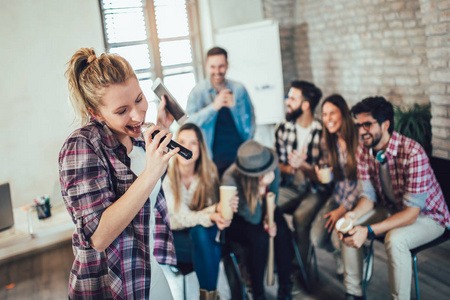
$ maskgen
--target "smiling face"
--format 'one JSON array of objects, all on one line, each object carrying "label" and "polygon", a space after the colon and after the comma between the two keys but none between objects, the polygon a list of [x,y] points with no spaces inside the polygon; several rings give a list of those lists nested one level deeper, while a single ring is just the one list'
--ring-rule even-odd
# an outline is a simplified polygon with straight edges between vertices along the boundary
[{"label": "smiling face", "polygon": [[288,94],[288,98],[286,99],[285,104],[287,109],[286,116],[286,120],[290,121],[298,118],[302,115],[303,111],[303,104],[308,101],[305,101],[303,96],[302,95],[302,91],[299,89],[291,87]]},{"label": "smiling face", "polygon": [[[384,130],[387,135],[387,130],[386,123],[390,123],[387,121],[383,122],[381,125],[374,119],[370,113],[361,113],[356,116],[356,121],[358,127],[359,127],[358,131],[359,135],[362,140],[365,147],[379,149],[382,145],[379,143],[382,141]],[[364,124],[368,124],[365,126],[358,126]],[[367,129],[364,127],[368,127]]]},{"label": "smiling face", "polygon": [[343,122],[342,115],[342,114],[339,108],[335,105],[330,102],[327,102],[323,105],[322,110],[322,119],[323,123],[328,131],[332,134],[337,133],[340,131]]},{"label": "smiling face", "polygon": [[100,101],[102,102],[97,111],[90,110],[91,114],[99,121],[104,121],[122,144],[126,145],[130,137],[136,138],[141,136],[141,126],[145,120],[145,117],[148,106],[147,100],[143,94],[137,79],[132,77],[119,84],[113,84],[106,88],[105,89]]},{"label": "smiling face", "polygon": [[199,158],[200,156],[200,147],[198,138],[195,131],[190,129],[186,129],[178,133],[177,142],[188,149],[192,150],[192,158],[188,160],[184,159],[178,159],[178,156],[177,159],[179,164],[182,165],[186,165],[195,164]]},{"label": "smiling face", "polygon": [[225,75],[227,71],[228,67],[228,63],[226,58],[224,54],[220,54],[218,55],[213,55],[208,57],[206,63],[206,67],[208,71],[210,78],[211,84],[214,86],[223,85],[225,82]]}]

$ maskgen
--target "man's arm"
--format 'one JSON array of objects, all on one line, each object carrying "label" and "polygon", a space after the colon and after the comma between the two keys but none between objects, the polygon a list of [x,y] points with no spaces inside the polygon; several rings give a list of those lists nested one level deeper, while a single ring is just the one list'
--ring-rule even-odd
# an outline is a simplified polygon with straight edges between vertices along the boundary
[{"label": "man's arm", "polygon": [[[416,207],[410,206],[401,211],[396,213],[382,221],[377,223],[369,224],[376,236],[387,232],[393,229],[413,224],[416,220],[420,212],[420,207]],[[358,248],[362,246],[367,239],[368,235],[368,228],[365,226],[356,226],[348,232],[351,235],[343,240],[347,246]],[[352,212],[354,218],[358,219],[362,216],[370,211],[373,207],[373,202],[365,198],[361,198],[354,210],[345,216],[352,217]]]},{"label": "man's arm", "polygon": [[381,222],[370,225],[372,229],[376,235],[384,233],[395,228],[401,227],[413,224],[416,220],[419,215],[420,211],[420,207],[416,207],[410,206],[401,211],[394,214]]}]

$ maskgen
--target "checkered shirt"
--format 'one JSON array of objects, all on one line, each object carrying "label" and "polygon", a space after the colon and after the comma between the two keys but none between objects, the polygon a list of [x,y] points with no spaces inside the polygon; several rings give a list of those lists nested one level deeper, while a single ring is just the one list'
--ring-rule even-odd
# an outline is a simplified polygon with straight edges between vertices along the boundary
[{"label": "checkered shirt", "polygon": [[[279,158],[279,162],[288,165],[288,154],[297,148],[297,135],[295,125],[295,121],[286,121],[281,123],[276,127],[275,134],[275,149],[277,153]],[[320,143],[322,132],[322,123],[318,120],[314,119],[312,125],[312,129],[307,139],[308,143],[307,152],[307,162],[312,165],[318,164],[320,153]],[[289,183],[293,178],[282,178],[282,185],[290,184]]]},{"label": "checkered shirt", "polygon": [[[123,231],[108,247],[104,252],[98,252],[92,248],[89,241],[100,221],[103,211],[123,195],[137,177],[130,169],[130,160],[126,153],[126,149],[117,139],[107,126],[94,120],[86,126],[75,131],[68,137],[61,150],[59,158],[60,179],[62,195],[68,211],[76,227],[72,239],[75,259],[70,276],[69,285],[69,299],[148,299],[150,291],[151,261],[149,240],[150,228],[150,199],[146,202],[139,212]],[[154,231],[155,248],[154,255],[158,262],[164,264],[176,264],[175,250],[169,224],[168,214],[162,188],[157,197],[154,213],[156,225]],[[133,145],[145,148],[143,139],[135,139]]]},{"label": "checkered shirt", "polygon": [[[443,226],[450,227],[450,216],[449,211],[444,199],[442,191],[431,167],[427,155],[419,143],[394,131],[385,152],[387,159],[394,195],[397,200],[396,209],[401,210],[405,208],[404,196],[408,194],[418,194],[427,193],[426,202],[420,213],[433,219]],[[380,201],[381,205],[388,206],[388,201],[382,191],[379,170],[379,162],[375,159],[370,150],[362,145],[358,147],[357,159],[358,179],[362,181],[370,181],[376,192],[377,199],[369,199]]]}]

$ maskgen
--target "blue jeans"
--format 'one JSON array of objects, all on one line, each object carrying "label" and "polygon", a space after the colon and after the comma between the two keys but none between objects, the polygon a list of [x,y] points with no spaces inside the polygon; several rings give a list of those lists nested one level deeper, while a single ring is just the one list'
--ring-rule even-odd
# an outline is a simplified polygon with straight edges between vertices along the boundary
[{"label": "blue jeans", "polygon": [[200,225],[194,227],[181,230],[173,230],[174,240],[177,258],[178,261],[184,263],[193,263],[199,282],[200,288],[211,291],[216,289],[219,269],[219,265],[221,258],[221,245],[215,241],[215,239],[218,229],[216,225],[206,228]]}]

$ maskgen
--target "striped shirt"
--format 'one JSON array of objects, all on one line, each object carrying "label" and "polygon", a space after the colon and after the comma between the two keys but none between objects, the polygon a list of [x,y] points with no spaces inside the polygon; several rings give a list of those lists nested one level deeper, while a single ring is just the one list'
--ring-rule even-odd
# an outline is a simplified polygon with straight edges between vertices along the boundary
[{"label": "striped shirt", "polygon": [[[67,139],[60,152],[59,163],[61,190],[66,207],[76,227],[72,239],[75,258],[69,281],[69,299],[149,299],[151,270],[150,262],[149,227],[151,208],[148,199],[139,212],[123,231],[108,247],[104,252],[98,252],[92,248],[89,241],[100,221],[103,211],[123,195],[137,177],[130,169],[130,161],[125,148],[105,124],[94,120],[87,125],[73,132]],[[176,265],[175,250],[162,188],[158,194],[154,210],[155,216],[154,238],[155,244],[154,255],[158,263]],[[143,139],[135,139],[134,145],[146,149]]]},{"label": "striped shirt", "polygon": [[[431,167],[427,156],[423,148],[417,142],[394,131],[391,137],[387,148],[385,152],[386,156],[393,189],[396,201],[396,208],[399,212],[409,205],[410,199],[416,195],[422,194],[426,195],[425,204],[421,209],[420,213],[433,219],[443,226],[450,227],[450,216],[449,211],[444,199],[442,191]],[[387,200],[382,190],[379,172],[380,162],[372,155],[371,150],[360,145],[357,154],[357,160],[358,178],[363,184],[362,196],[370,200],[379,202],[382,206],[389,206],[389,200]]]}]

